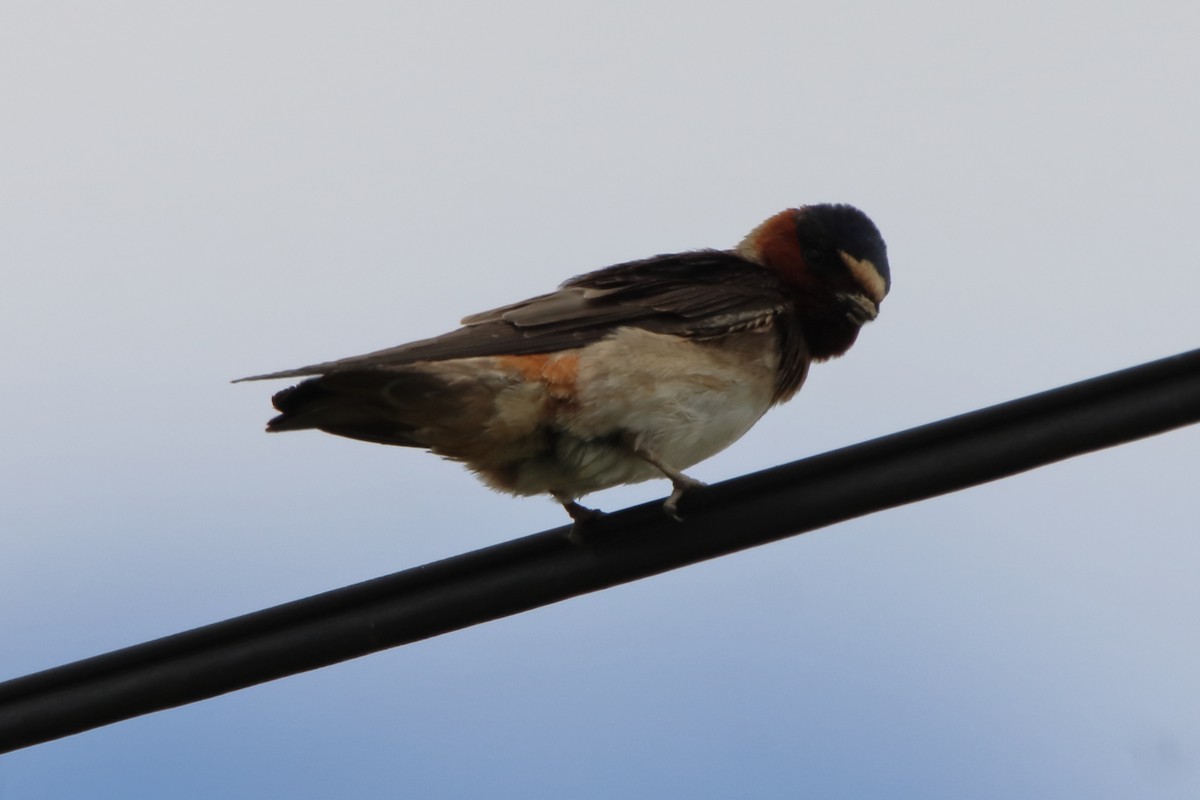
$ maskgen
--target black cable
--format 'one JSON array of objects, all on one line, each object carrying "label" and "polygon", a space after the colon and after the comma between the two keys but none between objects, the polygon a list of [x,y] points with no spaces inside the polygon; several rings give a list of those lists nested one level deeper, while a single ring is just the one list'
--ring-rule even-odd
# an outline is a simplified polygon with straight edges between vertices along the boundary
[{"label": "black cable", "polygon": [[386,649],[769,542],[862,515],[961,489],[1063,459],[1200,421],[1200,349],[717,484],[684,499],[685,522],[665,518],[657,501],[614,513],[596,522],[583,546],[569,543],[563,527],[30,675],[0,683],[0,753]]}]

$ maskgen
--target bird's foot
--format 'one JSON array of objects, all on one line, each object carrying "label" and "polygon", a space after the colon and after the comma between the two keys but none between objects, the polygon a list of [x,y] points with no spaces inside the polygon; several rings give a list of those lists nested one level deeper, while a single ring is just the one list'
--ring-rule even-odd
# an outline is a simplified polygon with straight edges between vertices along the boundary
[{"label": "bird's foot", "polygon": [[677,521],[683,521],[683,517],[679,511],[678,504],[688,492],[707,487],[707,484],[677,472],[676,476],[671,476],[673,487],[673,492],[663,504],[663,509],[666,514]]},{"label": "bird's foot", "polygon": [[568,533],[567,537],[570,542],[577,545],[585,544],[589,527],[597,520],[605,516],[605,512],[595,509],[586,507],[573,500],[558,500],[574,521]]},{"label": "bird's foot", "polygon": [[663,509],[666,514],[677,521],[684,520],[679,510],[679,503],[687,493],[693,490],[705,487],[704,483],[688,476],[668,464],[653,450],[646,447],[639,441],[635,440],[631,445],[633,453],[656,468],[672,481],[673,491],[663,505]]}]

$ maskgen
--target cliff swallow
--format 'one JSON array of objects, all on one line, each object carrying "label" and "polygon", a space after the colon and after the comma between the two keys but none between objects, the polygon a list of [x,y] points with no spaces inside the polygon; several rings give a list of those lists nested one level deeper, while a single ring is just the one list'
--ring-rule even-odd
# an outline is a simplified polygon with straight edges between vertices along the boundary
[{"label": "cliff swallow", "polygon": [[863,324],[874,319],[891,285],[886,245],[868,216],[848,205],[820,204],[785,210],[762,222],[732,250],[705,250],[658,256],[612,266],[572,278],[554,292],[465,318],[457,331],[369,354],[241,379],[258,380],[314,376],[273,396],[278,415],[268,422],[268,432],[313,429],[368,442],[423,448],[466,465],[492,488],[516,495],[551,494],[577,522],[597,513],[578,504],[577,497],[612,486],[666,476],[674,488],[663,509],[675,517],[682,494],[701,484],[681,472],[736,442],[771,406],[789,400],[802,385],[810,364],[841,355],[852,346]]}]

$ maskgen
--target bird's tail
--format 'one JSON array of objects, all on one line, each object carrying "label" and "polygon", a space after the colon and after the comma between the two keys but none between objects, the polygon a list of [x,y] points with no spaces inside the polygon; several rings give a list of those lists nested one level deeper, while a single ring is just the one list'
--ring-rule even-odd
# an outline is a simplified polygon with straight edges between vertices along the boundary
[{"label": "bird's tail", "polygon": [[268,422],[267,431],[274,432],[314,429],[349,438],[401,446],[429,447],[429,443],[421,431],[440,410],[444,414],[447,397],[447,383],[431,372],[413,368],[391,370],[374,370],[339,372],[311,378],[275,394],[272,399],[274,407],[281,413]]},{"label": "bird's tail", "polygon": [[425,447],[449,455],[471,447],[493,411],[498,381],[484,379],[463,369],[428,364],[330,373],[311,378],[277,393],[270,400],[281,413],[265,425],[269,432],[298,431],[313,428],[347,438],[405,447]]}]

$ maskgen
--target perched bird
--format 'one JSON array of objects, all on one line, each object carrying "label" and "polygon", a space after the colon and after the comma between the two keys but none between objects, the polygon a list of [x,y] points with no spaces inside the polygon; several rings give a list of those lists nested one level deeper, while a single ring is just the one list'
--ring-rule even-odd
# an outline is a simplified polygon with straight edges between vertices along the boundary
[{"label": "perched bird", "polygon": [[790,399],[802,385],[810,363],[842,355],[853,344],[863,324],[874,319],[891,283],[885,243],[872,220],[851,205],[820,204],[785,210],[760,223],[734,250],[705,250],[657,256],[600,269],[568,280],[557,291],[463,319],[461,328],[447,334],[359,356],[241,379],[258,380],[314,376],[273,396],[279,415],[268,422],[268,432],[313,429],[364,441],[423,448],[466,465],[492,488],[516,495],[551,494],[578,523],[598,513],[577,503],[579,497],[608,487],[666,476],[674,488],[663,509],[675,517],[682,494],[701,484],[681,471],[719,452],[741,437],[772,406]]}]

